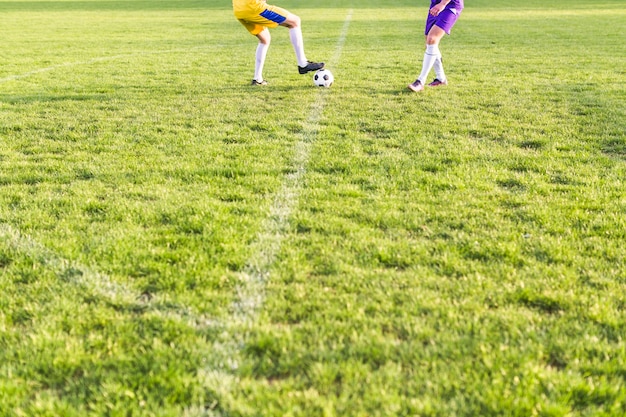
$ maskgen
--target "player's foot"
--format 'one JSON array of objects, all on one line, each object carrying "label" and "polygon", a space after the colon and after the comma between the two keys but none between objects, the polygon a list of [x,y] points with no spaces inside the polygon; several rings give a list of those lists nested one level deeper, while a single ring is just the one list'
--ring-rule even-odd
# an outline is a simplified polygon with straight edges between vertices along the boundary
[{"label": "player's foot", "polygon": [[447,80],[440,81],[440,80],[436,78],[430,83],[427,85],[430,87],[444,86],[448,84]]},{"label": "player's foot", "polygon": [[424,90],[424,85],[419,80],[414,80],[416,81],[411,84],[407,85],[408,89],[413,90],[411,91],[418,92]]},{"label": "player's foot", "polygon": [[268,84],[266,80],[258,81],[255,79],[253,79],[251,83],[251,85],[256,86],[266,86]]},{"label": "player's foot", "polygon": [[319,63],[308,61],[306,66],[302,67],[298,66],[298,70],[300,74],[305,74],[309,72],[316,71],[324,68],[325,63]]}]

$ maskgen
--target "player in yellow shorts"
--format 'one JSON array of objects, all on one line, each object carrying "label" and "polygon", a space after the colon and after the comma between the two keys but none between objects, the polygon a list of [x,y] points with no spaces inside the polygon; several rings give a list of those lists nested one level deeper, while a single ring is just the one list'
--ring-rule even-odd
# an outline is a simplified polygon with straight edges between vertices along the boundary
[{"label": "player in yellow shorts", "polygon": [[267,4],[265,0],[233,0],[233,8],[235,16],[250,33],[258,38],[259,42],[256,51],[255,72],[252,85],[267,85],[262,74],[266,56],[271,40],[271,36],[268,28],[274,28],[278,26],[288,27],[291,42],[295,52],[298,63],[298,70],[301,75],[324,68],[324,63],[311,62],[307,60],[304,50],[304,45],[301,27],[301,19],[297,16],[282,8]]}]

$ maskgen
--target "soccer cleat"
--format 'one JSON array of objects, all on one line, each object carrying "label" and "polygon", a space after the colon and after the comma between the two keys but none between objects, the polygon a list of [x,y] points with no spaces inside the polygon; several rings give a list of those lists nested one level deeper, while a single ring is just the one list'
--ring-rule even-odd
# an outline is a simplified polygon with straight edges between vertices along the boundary
[{"label": "soccer cleat", "polygon": [[444,86],[448,84],[447,80],[441,81],[437,78],[427,85],[430,87]]},{"label": "soccer cleat", "polygon": [[300,74],[305,74],[309,72],[316,71],[324,68],[325,63],[319,63],[308,61],[306,66],[302,67],[298,66],[299,75]]},{"label": "soccer cleat", "polygon": [[413,90],[411,91],[418,92],[424,90],[424,85],[417,79],[416,81],[411,84],[407,85],[408,89]]},{"label": "soccer cleat", "polygon": [[268,84],[266,80],[264,80],[260,81],[260,82],[255,79],[253,79],[251,83],[251,85],[256,86],[266,86]]}]

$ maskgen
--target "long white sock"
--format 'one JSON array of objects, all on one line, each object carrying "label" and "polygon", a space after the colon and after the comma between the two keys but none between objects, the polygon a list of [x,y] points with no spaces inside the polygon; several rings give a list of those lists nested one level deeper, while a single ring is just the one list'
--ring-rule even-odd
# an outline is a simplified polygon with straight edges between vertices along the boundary
[{"label": "long white sock", "polygon": [[418,78],[422,84],[424,84],[429,73],[438,57],[441,55],[439,50],[438,45],[434,44],[435,45],[427,45],[425,53],[421,72]]},{"label": "long white sock", "polygon": [[446,81],[446,77],[443,66],[442,60],[442,56],[440,54],[435,61],[433,67],[437,79],[442,82]]},{"label": "long white sock", "polygon": [[304,45],[302,33],[300,26],[289,29],[290,39],[292,44],[296,55],[296,58],[298,62],[298,66],[303,67],[307,65],[307,59],[304,50]]},{"label": "long white sock", "polygon": [[254,79],[259,82],[263,81],[263,70],[267,52],[269,48],[269,44],[265,44],[260,42],[259,43],[256,50],[256,54],[255,69]]}]

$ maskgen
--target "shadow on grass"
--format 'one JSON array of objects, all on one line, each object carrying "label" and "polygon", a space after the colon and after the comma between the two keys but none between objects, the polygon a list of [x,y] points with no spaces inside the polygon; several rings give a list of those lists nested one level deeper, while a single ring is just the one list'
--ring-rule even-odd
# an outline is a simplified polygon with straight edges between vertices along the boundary
[{"label": "shadow on grass", "polygon": [[606,154],[626,160],[626,131],[624,134],[619,137],[611,138],[603,140],[601,145],[602,151]]},{"label": "shadow on grass", "polygon": [[565,96],[569,104],[571,113],[575,118],[580,130],[587,137],[592,138],[602,152],[611,157],[622,159],[626,159],[626,117],[616,91],[606,91],[605,87],[610,88],[610,84],[588,83],[576,83],[559,86],[557,90],[557,94]]}]

